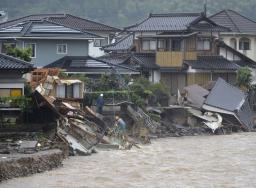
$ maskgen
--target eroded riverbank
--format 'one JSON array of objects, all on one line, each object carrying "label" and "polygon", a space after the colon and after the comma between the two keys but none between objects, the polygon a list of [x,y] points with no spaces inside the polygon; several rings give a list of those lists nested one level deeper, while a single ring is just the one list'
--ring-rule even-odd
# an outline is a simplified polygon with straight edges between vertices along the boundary
[{"label": "eroded riverbank", "polygon": [[96,155],[85,157],[71,157],[64,161],[64,167],[52,171],[23,178],[19,178],[7,181],[0,184],[0,188],[13,188],[17,187],[22,188],[74,188],[110,188],[143,187],[143,188],[168,187],[255,187],[256,183],[255,173],[256,175],[256,133],[243,133],[239,134],[220,136],[185,137],[160,139],[153,141],[151,145],[143,146],[143,149],[134,149],[127,151],[101,151]]}]

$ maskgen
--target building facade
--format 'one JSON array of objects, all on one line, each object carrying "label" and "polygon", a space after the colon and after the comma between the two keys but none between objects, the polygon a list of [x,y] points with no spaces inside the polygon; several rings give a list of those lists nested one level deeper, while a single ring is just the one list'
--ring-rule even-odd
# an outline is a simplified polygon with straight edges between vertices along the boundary
[{"label": "building facade", "polygon": [[119,30],[115,28],[88,20],[70,15],[66,14],[45,14],[41,15],[33,15],[13,20],[0,24],[0,49],[1,53],[6,53],[7,46],[23,48],[28,48],[29,46],[32,50],[32,63],[37,67],[42,67],[65,56],[85,56],[90,54],[94,56],[99,56],[104,54],[100,47],[109,43],[109,42],[114,35]]}]

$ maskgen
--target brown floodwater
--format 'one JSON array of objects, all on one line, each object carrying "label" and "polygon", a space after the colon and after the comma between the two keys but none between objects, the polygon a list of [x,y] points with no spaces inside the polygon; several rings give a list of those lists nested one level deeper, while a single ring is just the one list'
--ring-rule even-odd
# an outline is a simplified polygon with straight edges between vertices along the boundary
[{"label": "brown floodwater", "polygon": [[127,151],[103,151],[88,157],[71,157],[64,161],[64,166],[58,169],[29,177],[19,178],[7,181],[0,184],[0,188],[130,188],[134,187],[143,188],[196,187],[208,188],[223,187],[238,187],[245,188],[256,187],[256,133],[245,133],[239,134],[220,136],[187,137],[175,138],[169,138],[154,140],[151,145],[144,146],[140,149],[134,149]]}]

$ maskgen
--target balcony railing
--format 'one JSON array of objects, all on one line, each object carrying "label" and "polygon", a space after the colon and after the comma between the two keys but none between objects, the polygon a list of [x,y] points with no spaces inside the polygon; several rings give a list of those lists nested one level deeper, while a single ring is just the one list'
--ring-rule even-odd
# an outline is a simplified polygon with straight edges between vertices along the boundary
[{"label": "balcony railing", "polygon": [[183,52],[170,51],[166,52],[157,52],[156,55],[156,63],[161,67],[181,67],[183,63],[183,60],[196,60],[197,58],[197,52]]}]

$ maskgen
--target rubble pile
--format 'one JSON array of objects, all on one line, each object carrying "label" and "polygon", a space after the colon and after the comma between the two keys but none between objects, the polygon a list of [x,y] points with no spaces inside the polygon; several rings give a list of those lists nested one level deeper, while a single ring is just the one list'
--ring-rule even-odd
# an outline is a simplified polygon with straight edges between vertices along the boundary
[{"label": "rubble pile", "polygon": [[[223,134],[229,134],[233,132],[246,131],[251,131],[255,130],[255,124],[253,120],[255,116],[250,107],[247,94],[223,80],[220,77],[215,84],[211,84],[211,87],[204,88],[198,85],[193,85],[185,87],[183,92],[178,94],[177,105],[172,105],[168,107],[157,109],[153,112],[161,111],[158,114],[160,120],[160,124],[158,124],[156,134],[158,137],[177,136],[193,136],[200,135]],[[153,111],[151,108],[150,111]]]}]

